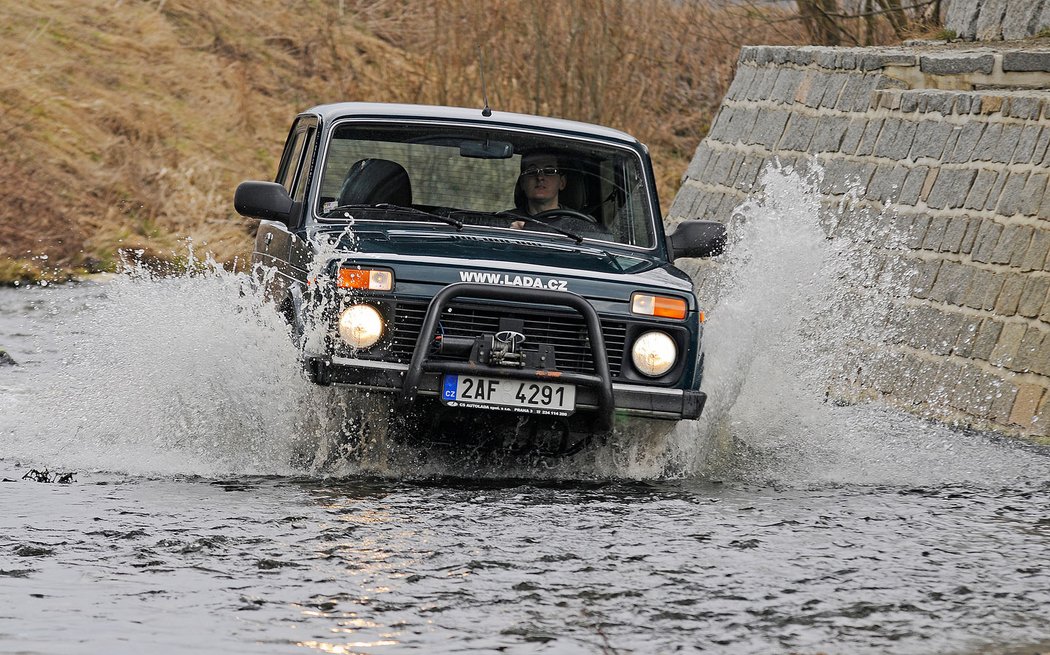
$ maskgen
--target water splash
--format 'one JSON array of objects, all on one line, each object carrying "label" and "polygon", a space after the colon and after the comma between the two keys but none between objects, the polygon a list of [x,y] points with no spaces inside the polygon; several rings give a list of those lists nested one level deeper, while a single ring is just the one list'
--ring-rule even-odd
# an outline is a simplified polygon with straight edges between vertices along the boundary
[{"label": "water splash", "polygon": [[[877,345],[892,341],[895,298],[906,296],[915,271],[901,255],[903,236],[894,232],[892,211],[876,214],[855,202],[864,192],[855,186],[836,207],[821,205],[821,169],[815,165],[806,173],[773,164],[764,171],[757,191],[736,210],[730,229],[733,240],[713,281],[718,297],[705,331],[707,358],[704,387],[709,403],[699,424],[681,424],[667,444],[668,458],[679,474],[773,482],[917,483],[939,481],[991,481],[1030,475],[1034,464],[1029,453],[998,445],[981,436],[953,430],[850,394],[859,372],[877,370],[893,358],[892,350]],[[1045,458],[1035,468],[1047,469]]]},{"label": "water splash", "polygon": [[[342,433],[360,411],[387,411],[376,398],[312,385],[304,377],[287,320],[262,296],[269,272],[229,273],[206,261],[190,267],[192,273],[161,278],[136,265],[104,286],[40,290],[28,332],[37,335],[37,363],[28,362],[11,387],[0,377],[0,457],[52,466],[133,473],[252,474],[344,476],[363,472],[391,476],[461,475],[478,477],[635,478],[697,477],[791,484],[839,482],[913,484],[941,481],[982,481],[1050,477],[1046,457],[949,430],[874,403],[839,405],[828,391],[848,389],[858,367],[878,368],[887,353],[864,345],[878,342],[892,330],[891,299],[905,293],[912,279],[891,238],[892,215],[873,216],[858,208],[856,188],[838,207],[821,206],[819,168],[805,174],[772,165],[763,175],[758,189],[736,212],[729,230],[734,240],[712,279],[716,300],[706,328],[708,406],[700,422],[681,422],[670,434],[644,437],[633,431],[603,447],[563,460],[468,462],[381,442],[365,450],[363,459],[346,459]],[[316,344],[328,322],[305,310],[299,343],[306,349]]]},{"label": "water splash", "polygon": [[300,376],[294,349],[289,348],[288,326],[256,291],[261,281],[248,275],[228,273],[206,262],[193,273],[161,278],[138,266],[98,287],[56,289],[43,296],[28,331],[39,336],[36,348],[42,358],[50,351],[58,361],[44,362],[19,392],[10,394],[2,422],[3,456],[65,466],[142,473],[290,473],[293,451],[307,430],[294,408],[312,403],[312,390]]}]

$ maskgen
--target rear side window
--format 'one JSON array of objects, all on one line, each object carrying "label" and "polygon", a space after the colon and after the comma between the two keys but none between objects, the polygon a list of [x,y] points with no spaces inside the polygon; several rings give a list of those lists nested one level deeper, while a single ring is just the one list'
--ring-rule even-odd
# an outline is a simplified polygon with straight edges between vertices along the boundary
[{"label": "rear side window", "polygon": [[294,198],[296,186],[302,186],[306,179],[302,179],[298,185],[296,181],[307,176],[299,174],[305,171],[304,161],[309,153],[307,143],[311,141],[316,127],[316,119],[312,117],[301,117],[294,123],[282,155],[275,181],[285,187],[289,194]]},{"label": "rear side window", "polygon": [[316,128],[311,126],[306,130],[299,160],[298,172],[295,177],[290,194],[293,200],[297,202],[303,202],[306,193],[307,183],[309,177],[310,167],[312,163],[315,145]]}]

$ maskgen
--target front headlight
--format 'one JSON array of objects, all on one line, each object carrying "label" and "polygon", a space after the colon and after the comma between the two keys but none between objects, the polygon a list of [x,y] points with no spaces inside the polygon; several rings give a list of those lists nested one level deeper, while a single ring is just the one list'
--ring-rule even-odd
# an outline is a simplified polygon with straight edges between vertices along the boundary
[{"label": "front headlight", "polygon": [[668,372],[675,364],[677,357],[677,348],[673,339],[664,332],[656,331],[650,331],[641,335],[634,343],[632,347],[632,357],[635,367],[643,374],[652,377],[658,377]]},{"label": "front headlight", "polygon": [[384,328],[384,321],[378,310],[371,305],[363,304],[349,307],[341,314],[339,322],[339,333],[341,338],[354,349],[363,349],[371,347],[381,338]]}]

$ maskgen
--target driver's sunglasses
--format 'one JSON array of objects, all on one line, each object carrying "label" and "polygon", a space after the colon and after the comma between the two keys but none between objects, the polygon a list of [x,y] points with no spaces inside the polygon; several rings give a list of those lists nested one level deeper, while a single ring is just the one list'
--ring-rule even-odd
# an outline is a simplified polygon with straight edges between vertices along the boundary
[{"label": "driver's sunglasses", "polygon": [[548,177],[559,175],[561,171],[555,167],[544,167],[542,168],[531,168],[527,169],[520,174],[521,177],[536,177],[541,175]]}]

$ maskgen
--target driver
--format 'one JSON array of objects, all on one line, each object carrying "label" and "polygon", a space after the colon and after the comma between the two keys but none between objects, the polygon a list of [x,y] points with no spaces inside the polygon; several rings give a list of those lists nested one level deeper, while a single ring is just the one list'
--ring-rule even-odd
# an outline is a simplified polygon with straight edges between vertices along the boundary
[{"label": "driver", "polygon": [[[521,171],[518,183],[525,197],[525,206],[520,209],[531,217],[543,211],[559,208],[559,194],[565,187],[567,182],[565,174],[560,170],[557,156],[547,153],[533,153],[523,157],[521,161]],[[523,227],[523,222],[519,221],[512,227]]]},{"label": "driver", "polygon": [[[520,171],[517,186],[520,193],[516,193],[516,208],[511,212],[532,217],[542,213],[563,208],[572,212],[563,215],[541,216],[542,221],[585,236],[603,238],[609,235],[608,231],[598,225],[593,219],[585,220],[575,208],[562,206],[559,199],[560,193],[566,188],[567,182],[565,169],[561,167],[557,154],[539,151],[526,154],[521,158]],[[536,224],[521,220],[511,221],[510,227],[516,229],[537,229]]]}]

